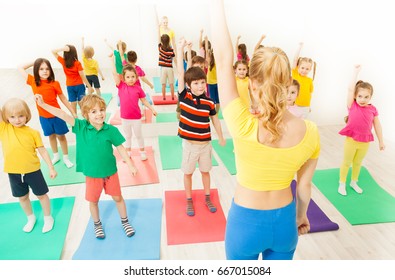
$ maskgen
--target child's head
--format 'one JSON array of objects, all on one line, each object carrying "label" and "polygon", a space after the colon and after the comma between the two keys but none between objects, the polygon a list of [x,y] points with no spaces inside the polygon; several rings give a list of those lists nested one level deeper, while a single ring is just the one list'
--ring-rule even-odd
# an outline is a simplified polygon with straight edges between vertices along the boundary
[{"label": "child's head", "polygon": [[165,51],[166,50],[170,49],[170,39],[169,35],[165,34],[164,33],[161,37],[161,41],[162,47]]},{"label": "child's head", "polygon": [[299,94],[300,86],[299,82],[297,80],[293,79],[292,84],[288,87],[287,98],[287,106],[293,106],[295,102],[295,101]]},{"label": "child's head", "polygon": [[24,100],[17,98],[11,98],[5,102],[2,108],[1,114],[4,122],[9,123],[16,127],[21,127],[23,126],[30,121],[31,117],[31,112],[27,104]]},{"label": "child's head", "polygon": [[76,50],[75,46],[71,45],[66,45],[69,47],[69,51],[63,53],[63,57],[65,61],[66,68],[71,68],[74,64],[75,61],[78,60],[77,50]]},{"label": "child's head", "polygon": [[168,17],[167,16],[163,16],[161,22],[161,23],[164,27],[168,27]]},{"label": "child's head", "polygon": [[372,97],[373,93],[373,88],[371,84],[370,83],[360,80],[355,84],[354,98],[358,105],[363,106],[367,106],[369,103]]},{"label": "child's head", "polygon": [[86,46],[84,49],[84,56],[89,59],[93,58],[94,54],[94,50],[92,46]]},{"label": "child's head", "polygon": [[[125,42],[124,43],[122,40],[121,45],[122,50],[125,54],[127,46]],[[117,44],[117,50],[120,51],[119,46],[119,44]]]},{"label": "child's head", "polygon": [[135,64],[137,61],[137,53],[134,51],[128,51],[127,54],[127,58],[128,62]]},{"label": "child's head", "polygon": [[206,75],[203,70],[199,67],[191,67],[185,72],[184,76],[185,82],[186,84],[194,95],[199,96],[205,93],[206,89]]},{"label": "child's head", "polygon": [[316,63],[310,58],[304,57],[300,57],[297,62],[298,73],[302,76],[307,76],[313,68],[313,80],[314,80],[316,68]]},{"label": "child's head", "polygon": [[130,64],[128,64],[124,66],[122,71],[122,75],[126,84],[130,86],[134,85],[138,78],[138,75],[136,69]]},{"label": "child's head", "polygon": [[248,75],[248,64],[246,60],[240,60],[235,62],[234,67],[235,73],[237,78],[242,79],[246,78]]},{"label": "child's head", "polygon": [[49,82],[51,82],[55,80],[55,75],[50,63],[47,59],[43,58],[39,58],[37,59],[36,59],[33,65],[33,73],[36,85],[36,86],[40,86],[41,84],[41,80],[46,80]]},{"label": "child's head", "polygon": [[203,71],[205,70],[205,66],[206,60],[202,57],[197,55],[193,57],[191,61],[191,67],[200,67]]},{"label": "child's head", "polygon": [[104,117],[105,119],[106,104],[105,100],[101,97],[99,95],[93,94],[88,94],[83,97],[80,103],[81,103],[81,111],[82,115],[88,122],[92,123],[93,122],[97,122],[93,119],[95,114],[96,113],[103,113],[104,111]]}]

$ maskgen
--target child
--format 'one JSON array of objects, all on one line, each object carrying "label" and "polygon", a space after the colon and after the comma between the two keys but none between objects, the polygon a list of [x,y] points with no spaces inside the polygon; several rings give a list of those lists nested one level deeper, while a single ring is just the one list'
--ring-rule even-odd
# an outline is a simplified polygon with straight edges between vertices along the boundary
[{"label": "child", "polygon": [[361,194],[363,191],[357,184],[358,179],[363,158],[364,158],[367,153],[369,146],[369,142],[375,141],[371,132],[372,126],[374,127],[379,143],[379,149],[384,151],[385,147],[383,140],[382,129],[378,116],[377,110],[370,102],[373,92],[373,88],[369,83],[361,81],[356,82],[358,74],[360,70],[360,65],[356,65],[354,71],[354,75],[348,91],[347,106],[349,114],[347,124],[338,134],[346,136],[344,150],[344,157],[342,165],[340,169],[340,177],[338,191],[341,195],[347,195],[345,182],[350,165],[352,166],[352,172],[350,185],[357,193]]},{"label": "child", "polygon": [[[77,104],[85,95],[85,84],[88,89],[88,93],[93,93],[93,89],[91,85],[88,81],[84,73],[83,68],[81,64],[78,60],[78,57],[76,49],[73,45],[66,45],[65,47],[57,49],[53,49],[52,52],[55,57],[61,64],[63,68],[64,72],[66,76],[66,83],[68,95],[69,102],[70,102],[74,112],[77,112]],[[59,56],[59,52],[63,51],[63,57]]]},{"label": "child", "polygon": [[[49,61],[44,58],[37,58],[34,62],[19,66],[18,69],[25,79],[27,84],[31,86],[33,93],[42,95],[45,102],[60,109],[57,99],[57,96],[74,117],[77,117],[76,113],[63,93],[59,82],[55,80],[54,72]],[[69,131],[68,127],[64,121],[37,106],[40,122],[44,135],[49,137],[49,141],[53,154],[52,164],[56,164],[60,159],[58,151],[58,140],[63,153],[63,161],[67,168],[73,167],[75,165],[69,160],[68,153],[68,145],[66,135]],[[28,74],[26,70],[33,66],[33,75]]]},{"label": "child", "polygon": [[100,81],[99,83],[98,75],[100,75],[102,80],[104,81],[105,79],[100,68],[98,63],[97,60],[93,59],[94,54],[94,50],[93,47],[84,45],[84,37],[82,37],[82,58],[84,67],[84,71],[87,79],[91,86],[93,86],[95,89],[96,94],[101,95],[100,86]]},{"label": "child", "polygon": [[120,114],[123,130],[125,134],[126,142],[125,146],[127,151],[130,153],[131,151],[132,129],[136,136],[140,150],[141,161],[147,160],[147,156],[144,147],[144,141],[141,126],[142,125],[141,118],[141,111],[139,105],[140,100],[145,106],[151,110],[154,116],[158,114],[145,98],[145,94],[141,87],[135,83],[138,81],[138,75],[136,70],[132,65],[128,64],[123,68],[123,79],[120,79],[113,63],[113,75],[116,86],[118,89],[118,95],[120,102]]},{"label": "child", "polygon": [[13,196],[18,198],[21,206],[27,217],[27,222],[23,229],[26,232],[32,232],[36,222],[36,217],[33,212],[31,202],[29,196],[29,185],[32,190],[39,200],[44,214],[44,225],[41,232],[45,233],[51,231],[54,224],[54,220],[51,214],[50,200],[47,194],[49,190],[40,169],[40,160],[37,155],[36,149],[49,167],[50,178],[55,178],[57,174],[51,161],[47,151],[42,142],[39,132],[25,125],[31,118],[31,113],[29,108],[25,101],[15,98],[7,100],[0,112],[0,140],[2,144],[4,159],[4,172],[8,173],[11,188]]},{"label": "child", "polygon": [[[212,148],[211,144],[210,117],[218,136],[220,146],[225,145],[220,122],[217,115],[214,102],[205,95],[206,87],[206,76],[200,67],[192,67],[186,71],[184,76],[184,69],[182,65],[177,64],[179,76],[179,95],[181,114],[179,124],[178,134],[183,140],[183,151],[182,170],[184,174],[184,185],[187,203],[186,212],[188,216],[194,216],[195,212],[192,199],[192,176],[196,167],[196,163],[199,163],[199,168],[202,175],[202,180],[205,193],[205,202],[210,212],[214,213],[217,209],[210,199],[210,171],[212,166],[211,161],[211,152]],[[181,60],[184,47],[188,44],[184,39],[179,41],[177,54],[180,61]]]},{"label": "child", "polygon": [[220,107],[220,102],[218,93],[217,76],[215,61],[213,50],[209,47],[207,35],[205,38],[205,47],[206,59],[208,66],[207,77],[208,91],[210,98],[214,101],[215,105],[216,112],[219,113]]},{"label": "child", "polygon": [[[310,105],[311,101],[312,94],[314,90],[313,82],[314,80],[316,68],[316,64],[311,58],[303,57],[299,56],[301,50],[304,44],[301,42],[297,51],[294,58],[292,69],[292,77],[299,82],[300,86],[299,94],[295,102],[296,105],[299,106],[301,111],[303,111],[303,118],[306,119],[311,111]],[[313,78],[308,77],[308,75],[313,68]]]},{"label": "child", "polygon": [[[108,43],[107,39],[104,39],[104,40],[106,44],[111,50],[113,52],[108,56],[112,57],[112,54],[115,58],[115,64],[117,73],[121,76],[122,74],[123,64],[122,64],[123,59],[124,59],[126,59],[126,50],[127,46],[126,43],[120,40],[117,43],[117,49],[116,49]],[[120,53],[121,51],[123,54],[123,58],[122,60]]]},{"label": "child", "polygon": [[299,107],[295,105],[295,101],[299,94],[300,86],[299,82],[297,80],[293,79],[292,84],[288,87],[287,98],[287,108],[291,113],[297,117],[302,118],[303,116],[303,111],[300,110],[300,107]]},{"label": "child", "polygon": [[247,108],[250,108],[251,103],[249,93],[249,89],[248,68],[248,64],[246,60],[239,60],[235,62],[234,67],[236,80],[237,88],[239,95]]},{"label": "child", "polygon": [[126,235],[130,237],[134,235],[135,231],[128,221],[126,207],[121,191],[117,170],[116,160],[113,151],[113,144],[121,156],[128,166],[130,172],[133,176],[137,173],[136,169],[122,144],[125,140],[117,128],[109,124],[105,123],[106,111],[106,104],[104,99],[97,95],[90,94],[85,96],[81,101],[81,112],[84,118],[83,120],[70,116],[60,109],[54,107],[44,102],[41,95],[36,95],[36,102],[40,107],[64,120],[72,126],[72,131],[76,134],[77,156],[77,172],[82,172],[86,177],[86,190],[85,197],[89,204],[90,212],[94,223],[94,227],[96,238],[101,239],[105,238],[105,233],[100,218],[98,204],[102,190],[104,189],[106,194],[111,195],[116,204],[121,220],[122,225]]},{"label": "child", "polygon": [[163,100],[166,100],[166,84],[168,83],[170,87],[171,95],[173,101],[175,99],[174,90],[174,73],[173,66],[172,61],[173,63],[173,57],[175,57],[175,53],[169,44],[170,40],[169,35],[165,34],[160,36],[159,41],[158,47],[159,55],[159,60],[158,64],[160,67],[160,79],[162,86],[162,94]]},{"label": "child", "polygon": [[245,44],[243,44],[245,43],[239,44],[239,40],[241,36],[242,35],[238,35],[235,46],[237,62],[239,60],[243,60],[247,61],[248,64],[250,60],[250,59],[247,53],[247,48]]}]

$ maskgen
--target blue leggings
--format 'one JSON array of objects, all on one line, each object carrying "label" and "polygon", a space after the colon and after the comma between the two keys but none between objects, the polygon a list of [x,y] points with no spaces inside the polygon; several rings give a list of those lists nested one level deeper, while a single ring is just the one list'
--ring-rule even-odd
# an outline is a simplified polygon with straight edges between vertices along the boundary
[{"label": "blue leggings", "polygon": [[237,205],[233,200],[230,210],[228,214],[225,237],[225,244],[226,256],[228,260],[257,260],[262,253],[262,259],[267,260],[292,260],[298,240],[298,234],[296,220],[296,205],[295,201],[284,207],[271,210],[259,210],[247,208]]}]

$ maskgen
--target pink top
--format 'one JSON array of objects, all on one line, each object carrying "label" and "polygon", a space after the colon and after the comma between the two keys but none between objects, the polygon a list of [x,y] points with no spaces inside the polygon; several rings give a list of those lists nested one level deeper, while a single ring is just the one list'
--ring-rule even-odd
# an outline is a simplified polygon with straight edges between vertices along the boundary
[{"label": "pink top", "polygon": [[132,86],[128,86],[124,81],[120,81],[120,84],[116,87],[118,87],[118,94],[120,102],[120,117],[124,119],[141,119],[141,111],[138,103],[140,98],[145,98],[146,96],[144,92],[140,86],[136,85],[136,83]]},{"label": "pink top", "polygon": [[[242,60],[242,55],[239,51],[237,54],[237,59],[238,61]],[[249,56],[247,54],[247,56],[246,59],[247,57],[246,61],[249,62],[250,60]]]},{"label": "pink top", "polygon": [[[134,65],[134,67],[136,70],[138,77],[144,77],[145,75],[145,73],[142,68],[137,65]],[[138,79],[135,84],[136,85],[140,86],[141,88],[141,84],[139,79]],[[123,62],[123,66],[127,65],[129,63],[125,61]]]},{"label": "pink top", "polygon": [[352,138],[356,141],[363,142],[368,142],[375,141],[372,132],[371,133],[374,118],[378,115],[377,109],[373,105],[361,106],[354,101],[349,109],[348,121],[345,128],[344,128],[338,133],[341,135],[347,136]]}]

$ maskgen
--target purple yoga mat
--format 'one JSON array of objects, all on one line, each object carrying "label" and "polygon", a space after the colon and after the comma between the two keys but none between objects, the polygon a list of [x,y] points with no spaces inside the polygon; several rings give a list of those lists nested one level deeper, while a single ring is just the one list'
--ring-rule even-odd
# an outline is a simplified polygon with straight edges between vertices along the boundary
[{"label": "purple yoga mat", "polygon": [[[307,214],[310,224],[310,233],[317,232],[336,230],[340,229],[338,224],[331,221],[327,216],[311,198],[308,208],[307,213]],[[292,191],[295,197],[295,195],[297,182],[294,179],[291,184]]]}]

